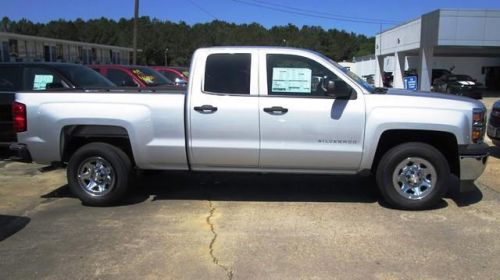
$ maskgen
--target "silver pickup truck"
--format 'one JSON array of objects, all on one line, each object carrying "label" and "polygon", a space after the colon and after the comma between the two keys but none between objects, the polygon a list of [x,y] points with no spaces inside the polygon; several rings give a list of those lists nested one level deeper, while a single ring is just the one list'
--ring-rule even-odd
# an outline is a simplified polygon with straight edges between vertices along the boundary
[{"label": "silver pickup truck", "polygon": [[144,92],[132,91],[84,91],[43,93],[19,92],[13,105],[14,124],[19,142],[11,146],[27,161],[67,164],[67,175],[70,188],[85,204],[104,205],[116,202],[125,195],[133,169],[341,174],[372,173],[385,200],[397,208],[421,209],[433,206],[446,193],[450,176],[454,173],[464,184],[473,181],[483,173],[488,156],[487,145],[483,143],[485,125],[485,108],[480,102],[467,98],[441,94],[375,88],[323,55],[308,50],[276,47],[216,47],[197,50],[193,57],[187,91]]}]

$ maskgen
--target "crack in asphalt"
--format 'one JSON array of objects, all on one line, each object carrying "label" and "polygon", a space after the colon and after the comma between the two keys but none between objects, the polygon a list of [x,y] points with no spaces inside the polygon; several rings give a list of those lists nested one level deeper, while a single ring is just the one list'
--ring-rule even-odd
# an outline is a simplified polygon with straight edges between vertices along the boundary
[{"label": "crack in asphalt", "polygon": [[229,280],[233,279],[233,272],[231,268],[224,265],[220,263],[220,259],[215,255],[214,250],[214,246],[216,242],[218,235],[215,229],[215,225],[214,224],[211,220],[213,216],[216,209],[213,204],[212,201],[208,200],[209,206],[209,214],[206,219],[206,221],[210,228],[210,230],[213,236],[211,241],[209,245],[209,253],[212,259],[212,262],[223,269],[225,272]]}]

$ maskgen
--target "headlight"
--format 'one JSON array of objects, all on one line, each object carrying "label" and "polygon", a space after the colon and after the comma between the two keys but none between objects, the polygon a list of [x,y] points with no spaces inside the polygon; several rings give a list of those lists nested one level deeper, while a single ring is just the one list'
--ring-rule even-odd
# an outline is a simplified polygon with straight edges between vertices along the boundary
[{"label": "headlight", "polygon": [[473,143],[481,143],[483,140],[485,129],[485,110],[481,108],[474,108],[473,110],[472,125],[472,131],[471,138]]}]

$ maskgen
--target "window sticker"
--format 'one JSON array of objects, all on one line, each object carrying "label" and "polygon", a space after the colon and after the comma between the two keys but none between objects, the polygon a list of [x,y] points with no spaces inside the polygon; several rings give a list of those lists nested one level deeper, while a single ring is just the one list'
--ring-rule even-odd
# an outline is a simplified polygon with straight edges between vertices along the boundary
[{"label": "window sticker", "polygon": [[273,68],[272,83],[272,92],[283,92],[306,93],[311,93],[311,83],[312,73],[311,69],[305,68]]},{"label": "window sticker", "polygon": [[35,74],[33,86],[33,90],[45,90],[48,83],[52,83],[54,78],[53,75],[47,75]]}]

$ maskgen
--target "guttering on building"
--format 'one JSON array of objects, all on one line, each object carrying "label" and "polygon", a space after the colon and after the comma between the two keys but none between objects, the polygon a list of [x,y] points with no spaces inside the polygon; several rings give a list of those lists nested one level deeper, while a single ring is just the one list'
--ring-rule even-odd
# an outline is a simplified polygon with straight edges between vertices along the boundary
[{"label": "guttering on building", "polygon": [[419,18],[382,32],[376,36],[375,59],[375,84],[381,87],[384,68],[388,57],[392,57],[393,64],[394,87],[403,89],[403,78],[405,69],[412,68],[417,69],[419,90],[430,90],[432,81],[432,69],[448,66],[452,68],[458,68],[454,73],[462,71],[481,81],[497,79],[500,67],[500,10],[473,10],[451,9],[441,9],[423,15]]},{"label": "guttering on building", "polygon": [[68,62],[86,64],[100,63],[101,64],[130,64],[130,59],[133,49],[124,47],[89,43],[65,40],[34,36],[3,32],[0,32],[0,62],[9,62],[18,61],[31,62],[35,61],[56,62]]}]

